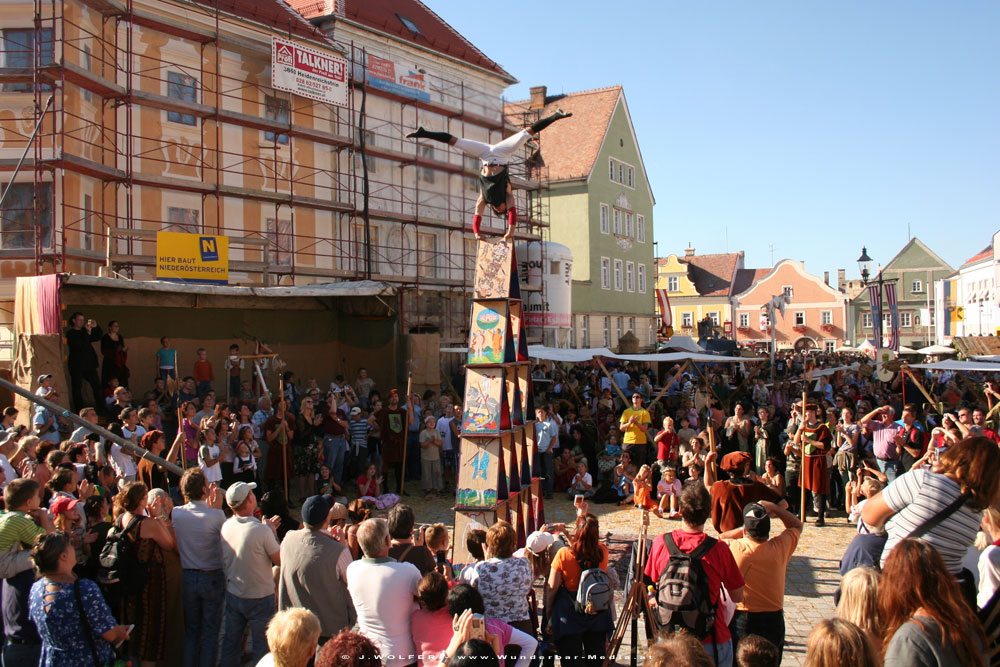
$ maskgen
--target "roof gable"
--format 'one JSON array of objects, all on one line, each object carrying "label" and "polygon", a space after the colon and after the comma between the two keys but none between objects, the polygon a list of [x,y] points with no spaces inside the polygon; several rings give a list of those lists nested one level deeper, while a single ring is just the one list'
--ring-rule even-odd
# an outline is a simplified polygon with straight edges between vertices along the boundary
[{"label": "roof gable", "polygon": [[[281,0],[194,0],[199,4],[209,8],[237,16],[270,26],[296,37],[310,39],[331,46],[332,42],[328,36],[311,23],[289,3]],[[317,0],[308,0],[314,4]]]},{"label": "roof gable", "polygon": [[[433,11],[419,0],[344,0],[344,18],[377,31],[388,34],[396,38],[465,62],[500,76],[509,83],[515,83],[516,79],[476,47]],[[289,0],[292,7],[309,19],[332,15],[336,0]],[[407,19],[420,32],[415,32],[405,25],[400,17]],[[257,3],[262,0],[250,0]]]},{"label": "roof gable", "polygon": [[[883,271],[900,271],[911,270],[915,268],[939,268],[953,271],[953,268],[916,237],[912,237],[903,247],[885,266]],[[905,260],[911,259],[918,254],[923,254],[932,262],[937,264],[918,264],[915,266],[904,266]]]},{"label": "roof gable", "polygon": [[[588,178],[593,169],[622,91],[621,86],[605,88],[546,97],[546,106],[536,112],[542,117],[549,115],[559,108],[568,113],[573,113],[573,118],[556,123],[545,129],[540,141],[543,159],[549,170],[549,180],[553,182]],[[523,117],[529,110],[529,100],[505,103],[504,108],[505,117],[517,127],[523,126]]]},{"label": "roof gable", "polygon": [[[843,303],[847,298],[845,294],[829,286],[819,277],[807,272],[801,262],[791,259],[780,260],[772,269],[757,269],[753,270],[755,274],[754,279],[748,287],[739,293],[734,293],[734,298],[739,301],[753,297],[758,288],[779,277],[784,281],[791,271],[801,280],[810,283],[823,294],[829,297],[831,301]],[[763,301],[767,301],[775,294],[781,291],[773,289],[761,297]],[[791,306],[795,306],[794,295]],[[747,276],[741,276],[745,280]]]}]

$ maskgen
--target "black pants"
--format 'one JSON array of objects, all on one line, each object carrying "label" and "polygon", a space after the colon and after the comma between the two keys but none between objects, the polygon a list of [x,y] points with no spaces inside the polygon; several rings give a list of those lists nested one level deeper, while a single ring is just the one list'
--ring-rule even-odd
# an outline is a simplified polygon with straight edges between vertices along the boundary
[{"label": "black pants", "polygon": [[[398,495],[402,495],[403,476],[403,466],[402,462],[390,462],[385,464],[385,466],[393,471],[396,481],[396,492]],[[384,492],[386,487],[382,487]],[[386,481],[388,481],[387,477]]]},{"label": "black pants", "polygon": [[729,627],[732,638],[734,655],[737,649],[739,641],[744,637],[751,634],[760,636],[768,640],[778,648],[780,664],[785,634],[785,624],[783,611],[763,612],[750,612],[737,610],[734,615]]},{"label": "black pants", "polygon": [[[100,382],[96,368],[78,369],[69,368],[73,401],[73,410],[76,412],[85,407],[96,407],[101,404],[103,397],[103,393],[100,386]],[[90,385],[93,393],[93,403],[84,402],[82,394],[82,387],[85,380]]]},{"label": "black pants", "polygon": [[604,663],[606,633],[600,632],[586,632],[577,634],[566,635],[556,641],[558,655],[560,656],[560,664],[569,667],[598,667]]}]

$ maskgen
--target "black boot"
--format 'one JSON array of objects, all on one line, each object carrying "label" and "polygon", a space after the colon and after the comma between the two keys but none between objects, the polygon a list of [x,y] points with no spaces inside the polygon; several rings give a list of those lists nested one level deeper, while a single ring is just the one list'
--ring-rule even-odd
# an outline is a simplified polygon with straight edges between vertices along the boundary
[{"label": "black boot", "polygon": [[422,126],[415,131],[406,135],[409,138],[424,138],[446,143],[450,143],[454,136],[446,132],[434,132],[425,130]]},{"label": "black boot", "polygon": [[572,113],[566,113],[559,109],[555,113],[545,118],[540,119],[534,123],[529,127],[529,131],[534,134],[536,134],[556,121],[565,118],[572,116]]},{"label": "black boot", "polygon": [[825,525],[825,516],[827,499],[826,495],[816,495],[817,502],[816,505],[816,509],[818,517],[815,524],[817,527],[821,527]]}]

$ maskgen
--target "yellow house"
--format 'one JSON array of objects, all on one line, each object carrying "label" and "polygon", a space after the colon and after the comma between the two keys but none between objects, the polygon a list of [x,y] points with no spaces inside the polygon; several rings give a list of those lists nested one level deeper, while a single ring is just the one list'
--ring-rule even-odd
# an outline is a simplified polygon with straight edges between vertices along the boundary
[{"label": "yellow house", "polygon": [[732,313],[731,296],[736,273],[743,268],[744,256],[743,251],[736,253],[696,255],[694,248],[688,247],[683,258],[673,254],[656,260],[657,270],[656,288],[666,290],[670,303],[674,333],[697,337],[699,321],[708,318],[720,334],[732,336]]}]

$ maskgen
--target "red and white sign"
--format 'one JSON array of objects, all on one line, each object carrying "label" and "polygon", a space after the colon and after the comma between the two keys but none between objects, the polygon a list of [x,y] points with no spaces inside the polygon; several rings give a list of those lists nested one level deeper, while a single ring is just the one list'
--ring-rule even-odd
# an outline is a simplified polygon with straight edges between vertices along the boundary
[{"label": "red and white sign", "polygon": [[293,93],[304,97],[344,107],[348,107],[349,81],[349,68],[347,60],[341,57],[297,44],[292,41],[272,36],[272,86],[277,89]]}]

